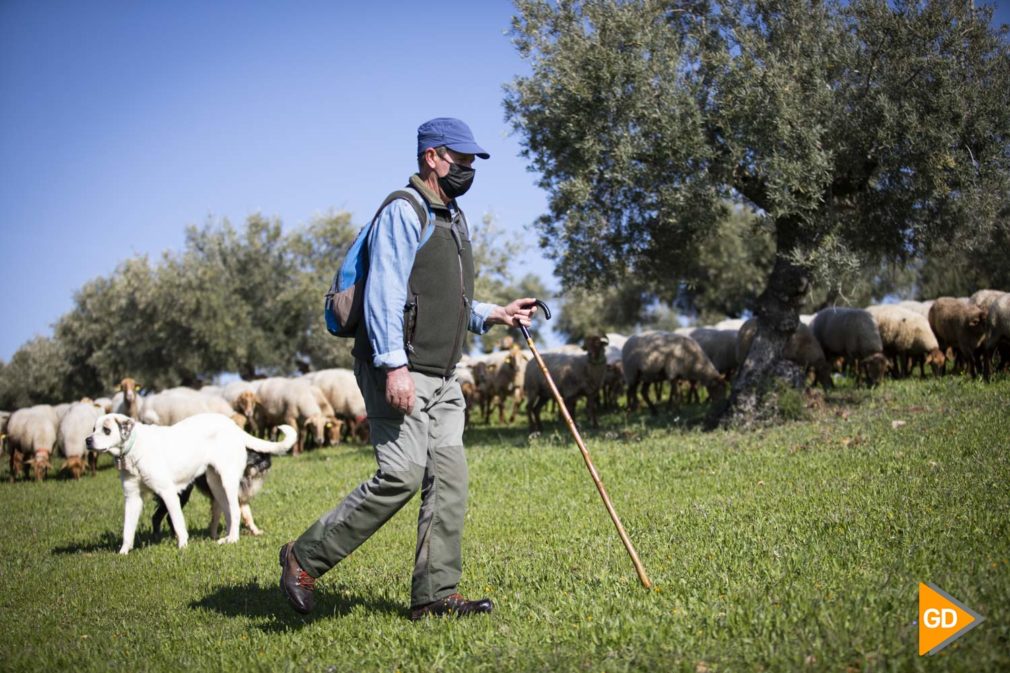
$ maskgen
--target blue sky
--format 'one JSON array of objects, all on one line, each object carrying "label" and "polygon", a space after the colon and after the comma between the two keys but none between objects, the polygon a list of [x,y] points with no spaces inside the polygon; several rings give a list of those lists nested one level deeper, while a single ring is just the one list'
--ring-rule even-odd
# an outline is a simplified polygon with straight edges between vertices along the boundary
[{"label": "blue sky", "polygon": [[419,3],[397,2],[89,2],[0,0],[0,238],[5,255],[0,263],[0,359],[8,360],[18,347],[37,334],[51,335],[51,325],[73,306],[73,293],[89,279],[112,272],[120,261],[136,254],[182,249],[185,226],[225,217],[238,224],[253,212],[278,217],[291,229],[328,210],[349,210],[360,224],[415,169],[416,129],[422,121],[439,115],[465,119],[492,159],[479,162],[474,186],[461,202],[473,220],[490,210],[501,225],[530,241],[530,251],[515,264],[549,278],[551,266],[533,247],[535,236],[524,227],[544,211],[546,200],[518,155],[519,143],[504,120],[502,87],[525,67],[506,34],[514,8],[504,1]]},{"label": "blue sky", "polygon": [[[473,219],[492,211],[501,225],[530,242],[530,250],[514,267],[550,278],[551,264],[540,255],[528,225],[545,210],[546,200],[518,155],[520,147],[503,118],[502,86],[527,69],[506,35],[515,8],[504,0],[429,3],[397,2],[122,1],[0,0],[0,313],[0,359],[8,360],[18,347],[36,335],[51,335],[51,325],[73,306],[73,293],[91,278],[107,274],[129,256],[182,249],[185,226],[225,217],[238,224],[253,212],[279,218],[291,229],[328,210],[349,210],[360,224],[391,189],[399,186],[414,169],[415,133],[419,122],[438,115],[464,118],[493,158],[479,163],[475,185],[461,201]],[[1010,23],[1010,1],[999,2],[997,23]]]}]

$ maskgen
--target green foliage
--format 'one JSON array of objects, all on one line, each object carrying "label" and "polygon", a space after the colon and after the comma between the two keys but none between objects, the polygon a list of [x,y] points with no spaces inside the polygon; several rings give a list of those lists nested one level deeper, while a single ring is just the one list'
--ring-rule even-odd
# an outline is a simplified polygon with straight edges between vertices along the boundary
[{"label": "green foliage", "polygon": [[[124,261],[111,275],[90,280],[75,295],[75,306],[56,323],[54,339],[39,339],[23,346],[0,371],[0,405],[10,409],[30,403],[63,401],[85,395],[102,396],[128,375],[148,389],[207,383],[220,373],[235,372],[246,378],[351,365],[351,340],[333,338],[326,330],[322,311],[323,295],[358,230],[347,212],[320,215],[306,226],[285,233],[279,221],[252,214],[239,229],[226,220],[188,228],[184,250],[164,253],[158,265],[141,256]],[[474,233],[478,299],[502,304],[520,296],[546,297],[542,282],[532,274],[515,280],[508,267],[522,247],[489,216]],[[498,330],[487,339],[502,337]]]},{"label": "green foliage", "polygon": [[10,410],[40,404],[53,404],[66,401],[66,379],[69,372],[64,352],[59,342],[45,337],[36,337],[20,348],[14,355],[9,363],[0,363],[0,409]]},{"label": "green foliage", "polygon": [[[195,493],[186,509],[190,546],[180,552],[169,535],[157,541],[150,536],[151,501],[146,501],[136,550],[119,557],[123,502],[117,475],[106,457],[96,478],[11,484],[0,481],[0,511],[4,512],[1,630],[0,657],[5,671],[464,671],[471,673],[510,671],[713,671],[1004,671],[1010,669],[1010,538],[1007,533],[1010,417],[1010,380],[987,385],[958,377],[886,383],[853,401],[850,390],[831,393],[812,419],[750,433],[703,432],[606,416],[602,431],[584,435],[599,473],[656,589],[643,590],[565,427],[531,442],[523,430],[478,426],[466,435],[470,487],[461,592],[494,599],[495,613],[467,620],[435,619],[413,624],[406,616],[416,539],[416,499],[317,584],[317,611],[306,618],[291,612],[278,589],[277,551],[376,469],[371,448],[349,445],[277,459],[252,507],[264,535],[221,546],[207,537],[208,500]],[[935,657],[918,657],[915,620],[917,584],[932,581],[987,618],[983,624]]]},{"label": "green foliage", "polygon": [[[506,112],[549,196],[549,211],[537,223],[565,286],[610,284],[629,275],[642,282],[703,288],[712,280],[698,257],[718,244],[718,225],[727,203],[741,199],[768,219],[775,255],[788,262],[781,269],[905,260],[942,243],[959,245],[990,238],[999,208],[1010,188],[1010,51],[1004,35],[990,28],[991,8],[964,3],[861,0],[849,3],[808,1],[694,3],[680,8],[658,0],[551,2],[520,1],[512,33],[519,53],[530,61],[531,73],[514,80],[505,97]],[[805,272],[784,279],[777,292],[802,292]]]}]

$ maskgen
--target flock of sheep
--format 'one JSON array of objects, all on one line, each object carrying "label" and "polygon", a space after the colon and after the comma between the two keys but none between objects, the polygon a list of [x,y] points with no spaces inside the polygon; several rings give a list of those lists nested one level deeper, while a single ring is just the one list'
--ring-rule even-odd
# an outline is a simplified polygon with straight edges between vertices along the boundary
[{"label": "flock of sheep", "polygon": [[260,436],[285,423],[299,429],[294,452],[299,453],[309,446],[331,445],[352,436],[367,441],[367,424],[364,404],[353,373],[345,369],[329,369],[310,373],[298,378],[275,377],[250,382],[236,381],[224,386],[207,386],[197,390],[181,387],[141,396],[138,384],[131,378],[123,379],[115,396],[58,405],[35,405],[0,417],[4,427],[12,480],[31,471],[37,480],[43,479],[52,468],[52,453],[57,452],[64,458],[63,468],[76,480],[88,469],[95,472],[97,456],[86,451],[85,438],[92,433],[97,418],[105,413],[121,413],[145,423],[169,426],[196,414],[211,412],[227,415],[248,432]]},{"label": "flock of sheep", "polygon": [[[824,389],[831,386],[834,371],[850,372],[858,383],[874,386],[888,373],[897,378],[909,376],[916,365],[923,377],[927,364],[936,376],[950,368],[989,379],[995,363],[1004,368],[1010,367],[1010,293],[996,290],[981,290],[966,298],[945,297],[924,302],[910,301],[861,308],[833,307],[800,317],[800,323],[785,348],[784,357],[802,366]],[[720,398],[749,351],[756,329],[756,320],[731,319],[712,326],[680,328],[672,332],[652,331],[630,336],[615,334],[587,337],[582,347],[568,346],[540,353],[572,417],[578,400],[585,397],[589,424],[596,426],[599,407],[614,409],[623,393],[631,412],[639,407],[639,394],[653,414],[657,409],[649,394],[670,382],[670,404],[681,387],[688,398],[698,400],[698,385],[706,388],[711,400]],[[512,344],[507,350],[476,357],[466,357],[457,368],[470,409],[480,409],[485,423],[496,406],[500,422],[505,422],[504,405],[512,400],[511,422],[525,399],[530,431],[541,431],[541,408],[553,397],[540,370],[529,353]]]},{"label": "flock of sheep", "polygon": [[[59,405],[39,405],[0,414],[0,435],[10,456],[10,479],[33,472],[40,481],[52,468],[51,454],[58,452],[64,459],[63,468],[78,479],[88,467],[94,473],[97,458],[85,450],[85,441],[101,413],[117,412],[150,424],[171,425],[197,413],[218,412],[229,416],[248,432],[262,437],[283,423],[299,429],[295,454],[311,446],[332,445],[353,436],[367,442],[368,428],[364,403],[352,371],[330,368],[295,378],[278,377],[193,389],[181,387],[141,396],[134,379],[124,379],[114,396]],[[896,377],[908,376],[917,364],[922,377],[928,364],[935,375],[942,375],[953,360],[953,370],[989,378],[995,366],[1010,368],[1010,293],[982,289],[968,298],[942,298],[925,302],[908,301],[862,308],[828,308],[802,318],[783,355],[813,374],[815,383],[830,388],[834,371],[848,371],[871,387],[889,372]],[[631,335],[588,336],[582,346],[570,345],[540,353],[573,418],[578,399],[585,398],[589,423],[596,427],[600,408],[615,409],[622,394],[627,396],[628,410],[638,409],[639,393],[652,413],[657,413],[650,394],[670,382],[670,404],[679,390],[698,400],[698,385],[707,389],[710,399],[719,399],[749,350],[757,326],[753,320],[727,320],[710,327],[681,328],[673,332],[654,331]],[[541,410],[554,397],[539,367],[531,363],[531,354],[510,343],[500,351],[476,357],[465,356],[456,369],[467,403],[467,419],[477,410],[486,422],[497,407],[499,422],[505,423],[505,405],[511,401],[510,424],[525,403],[530,431],[542,430]]]}]

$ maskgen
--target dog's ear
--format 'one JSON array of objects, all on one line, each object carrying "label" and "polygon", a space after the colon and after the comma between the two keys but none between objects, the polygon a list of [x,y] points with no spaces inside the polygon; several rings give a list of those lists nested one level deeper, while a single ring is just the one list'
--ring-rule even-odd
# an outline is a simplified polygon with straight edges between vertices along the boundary
[{"label": "dog's ear", "polygon": [[122,420],[116,420],[119,427],[120,435],[121,439],[125,441],[128,439],[134,428],[135,422],[132,418],[126,418]]}]

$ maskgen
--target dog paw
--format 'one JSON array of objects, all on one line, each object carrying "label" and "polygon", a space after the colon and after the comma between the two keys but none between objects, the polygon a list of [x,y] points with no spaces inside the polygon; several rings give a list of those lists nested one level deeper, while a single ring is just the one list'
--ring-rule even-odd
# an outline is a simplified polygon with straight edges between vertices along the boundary
[{"label": "dog paw", "polygon": [[127,555],[131,549],[127,547],[124,547],[120,549],[118,553],[121,555]]},{"label": "dog paw", "polygon": [[217,540],[218,544],[232,544],[238,542],[238,538],[233,539],[228,537],[227,537]]},{"label": "dog paw", "polygon": [[187,547],[188,545],[188,540],[180,540],[178,543],[178,549],[182,549]]},{"label": "dog paw", "polygon": [[254,536],[261,536],[263,533],[262,529],[256,528],[252,528],[254,529],[250,529],[250,533]]}]

